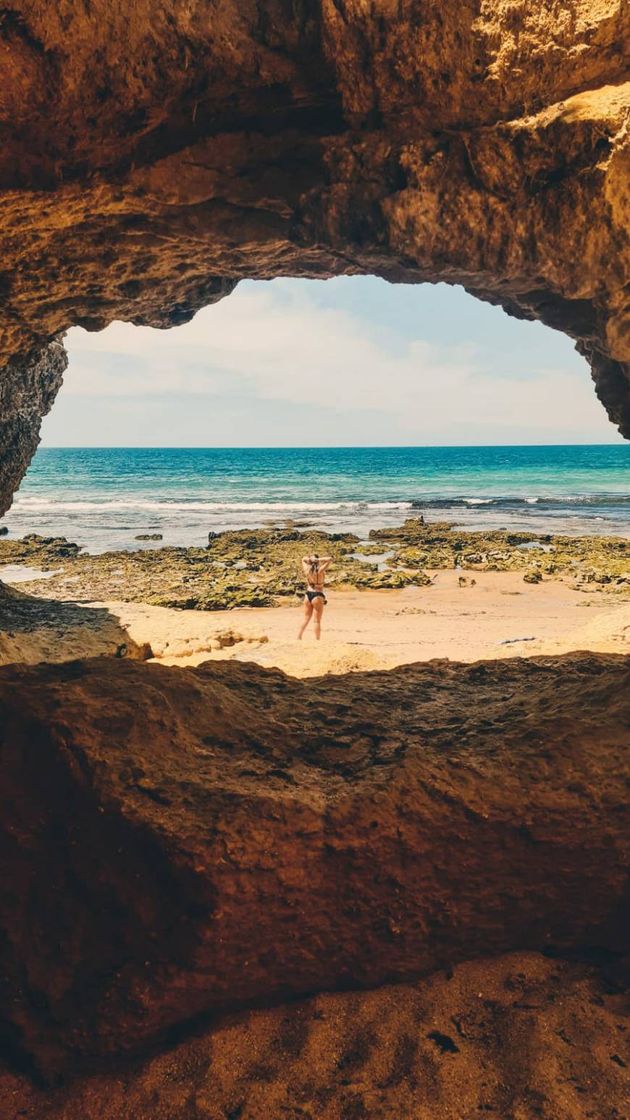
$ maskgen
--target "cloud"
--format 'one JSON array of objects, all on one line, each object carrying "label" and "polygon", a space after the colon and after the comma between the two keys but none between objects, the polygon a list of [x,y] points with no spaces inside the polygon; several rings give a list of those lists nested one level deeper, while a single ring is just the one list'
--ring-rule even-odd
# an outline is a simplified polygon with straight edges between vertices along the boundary
[{"label": "cloud", "polygon": [[[300,442],[300,408],[305,419],[304,438],[312,439],[308,410],[335,417],[337,429],[343,415],[381,420],[382,443],[391,438],[432,442],[452,430],[453,442],[489,438],[496,443],[501,431],[531,431],[531,438],[552,439],[555,429],[605,439],[614,435],[594,397],[585,363],[572,353],[568,340],[566,368],[537,362],[530,369],[521,348],[511,356],[503,344],[493,350],[492,337],[464,338],[452,319],[443,342],[415,336],[408,323],[404,331],[372,314],[318,300],[304,282],[283,281],[242,285],[230,298],[200,312],[191,323],[167,332],[117,322],[98,335],[76,328],[68,334],[70,365],[63,394],[76,411],[80,398],[127,402],[128,410],[158,398],[176,401],[179,414],[186,406],[195,411],[200,397],[209,402],[249,402],[255,418],[257,402],[276,402],[292,409],[295,442]],[[257,442],[266,443],[263,429]],[[422,299],[422,289],[417,289],[418,304]],[[168,432],[157,435],[169,442]],[[334,295],[333,281],[326,288]]]}]

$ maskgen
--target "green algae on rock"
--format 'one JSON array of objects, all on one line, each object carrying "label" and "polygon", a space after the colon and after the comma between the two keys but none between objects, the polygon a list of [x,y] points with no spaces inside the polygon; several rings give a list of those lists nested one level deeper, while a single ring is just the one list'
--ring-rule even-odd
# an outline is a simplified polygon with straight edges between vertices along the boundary
[{"label": "green algae on rock", "polygon": [[463,531],[446,522],[427,524],[418,519],[408,519],[400,528],[373,530],[365,544],[355,534],[330,534],[312,530],[301,532],[293,527],[247,529],[211,534],[206,548],[166,547],[91,555],[81,553],[79,547],[63,538],[42,538],[32,534],[18,541],[0,541],[0,563],[32,563],[54,574],[45,580],[45,593],[38,581],[20,584],[23,590],[50,598],[83,601],[121,600],[182,609],[214,610],[270,606],[302,595],[304,586],[300,563],[303,554],[324,550],[334,558],[327,582],[332,589],[395,589],[432,584],[431,572],[453,568],[471,571],[519,571],[528,583],[559,576],[579,590],[605,590],[630,595],[630,542],[619,538],[545,536],[532,540],[531,534],[502,531]]},{"label": "green algae on rock", "polygon": [[[305,552],[328,551],[336,562],[328,583],[339,588],[394,588],[430,582],[425,573],[410,566],[404,571],[359,560],[353,554],[360,540],[353,534],[302,533],[292,528],[259,528],[211,534],[207,548],[165,548],[80,555],[76,545],[68,546],[65,539],[52,540],[32,538],[0,543],[0,563],[37,563],[45,570],[62,568],[46,581],[46,597],[89,601],[116,599],[184,609],[220,610],[238,607],[262,607],[302,595],[304,583],[300,564]],[[23,587],[37,593],[40,585],[34,582]],[[71,557],[65,550],[74,549]]]},{"label": "green algae on rock", "polygon": [[577,587],[588,584],[591,591],[599,585],[630,592],[630,540],[614,537],[569,536],[500,530],[462,531],[454,524],[443,522],[431,524],[411,518],[398,529],[371,530],[370,537],[382,547],[390,546],[395,550],[388,563],[397,567],[420,567],[432,570],[451,568],[484,571],[526,571],[541,576],[560,576],[572,579]]}]

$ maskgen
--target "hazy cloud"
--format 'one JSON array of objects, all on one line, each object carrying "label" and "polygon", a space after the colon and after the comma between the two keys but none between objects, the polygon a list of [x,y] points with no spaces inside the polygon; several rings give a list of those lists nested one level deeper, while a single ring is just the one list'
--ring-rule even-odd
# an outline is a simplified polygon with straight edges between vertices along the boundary
[{"label": "hazy cloud", "polygon": [[[167,332],[117,322],[98,335],[74,328],[67,337],[70,365],[61,397],[45,427],[46,443],[147,444],[238,443],[479,442],[613,440],[615,435],[594,395],[586,365],[573,351],[570,342],[548,332],[532,334],[531,363],[522,345],[528,331],[541,332],[539,325],[507,322],[502,312],[483,306],[479,326],[474,318],[461,326],[448,304],[471,299],[459,291],[432,292],[433,307],[444,306],[443,323],[417,324],[408,309],[404,320],[386,313],[397,292],[388,291],[382,315],[349,298],[349,282],[284,281],[242,285],[230,298],[200,312],[191,323]],[[422,307],[423,288],[413,290],[413,300]],[[416,306],[405,291],[406,309]]]}]

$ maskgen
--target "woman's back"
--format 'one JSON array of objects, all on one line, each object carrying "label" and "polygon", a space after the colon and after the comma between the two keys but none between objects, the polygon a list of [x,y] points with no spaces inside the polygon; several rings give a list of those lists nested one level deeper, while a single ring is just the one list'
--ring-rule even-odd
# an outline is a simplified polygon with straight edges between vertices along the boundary
[{"label": "woman's back", "polygon": [[321,566],[319,560],[313,560],[309,566],[307,574],[307,584],[314,589],[322,590],[324,586],[326,566]]}]

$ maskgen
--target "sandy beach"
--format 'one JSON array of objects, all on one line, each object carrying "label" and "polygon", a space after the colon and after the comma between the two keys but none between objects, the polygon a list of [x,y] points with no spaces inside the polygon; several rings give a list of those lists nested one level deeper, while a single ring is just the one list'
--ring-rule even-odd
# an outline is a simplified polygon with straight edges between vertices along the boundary
[{"label": "sandy beach", "polygon": [[[68,660],[103,655],[193,667],[208,659],[251,661],[300,677],[393,667],[436,658],[466,661],[588,650],[626,653],[630,647],[630,543],[623,539],[553,536],[531,541],[526,534],[503,531],[467,533],[450,524],[410,519],[394,530],[375,530],[364,543],[354,535],[299,531],[295,525],[212,534],[206,548],[164,548],[90,555],[64,538],[31,537],[0,542],[0,581],[10,588],[0,599],[0,663]],[[322,640],[316,641],[312,626],[297,640],[304,609],[301,558],[306,551],[334,556],[327,578]]]},{"label": "sandy beach", "polygon": [[464,572],[443,570],[431,573],[432,585],[395,590],[331,591],[324,615],[322,640],[317,642],[310,628],[300,643],[296,636],[302,614],[300,602],[273,607],[213,611],[185,610],[115,600],[74,605],[27,597],[16,599],[14,606],[38,615],[35,620],[7,627],[0,636],[0,663],[54,661],[106,654],[156,660],[169,665],[194,666],[213,658],[252,661],[300,677],[392,667],[435,658],[463,661],[560,653],[586,649],[601,652],[630,652],[630,601],[611,592],[584,593],[553,577],[533,585],[525,582],[520,572]]},{"label": "sandy beach", "polygon": [[205,660],[229,658],[277,667],[292,675],[303,677],[370,669],[379,669],[438,658],[467,661],[491,658],[566,652],[585,648],[605,652],[630,651],[630,602],[595,601],[557,581],[528,586],[517,573],[481,573],[460,587],[458,572],[442,571],[434,574],[434,585],[429,588],[410,587],[403,590],[332,592],[325,610],[322,639],[318,643],[309,628],[301,642],[295,638],[302,614],[302,605],[217,612],[208,618],[195,611],[178,612],[165,608],[111,603],[106,605],[137,644],[149,643],[156,658],[167,664],[196,665]]}]

